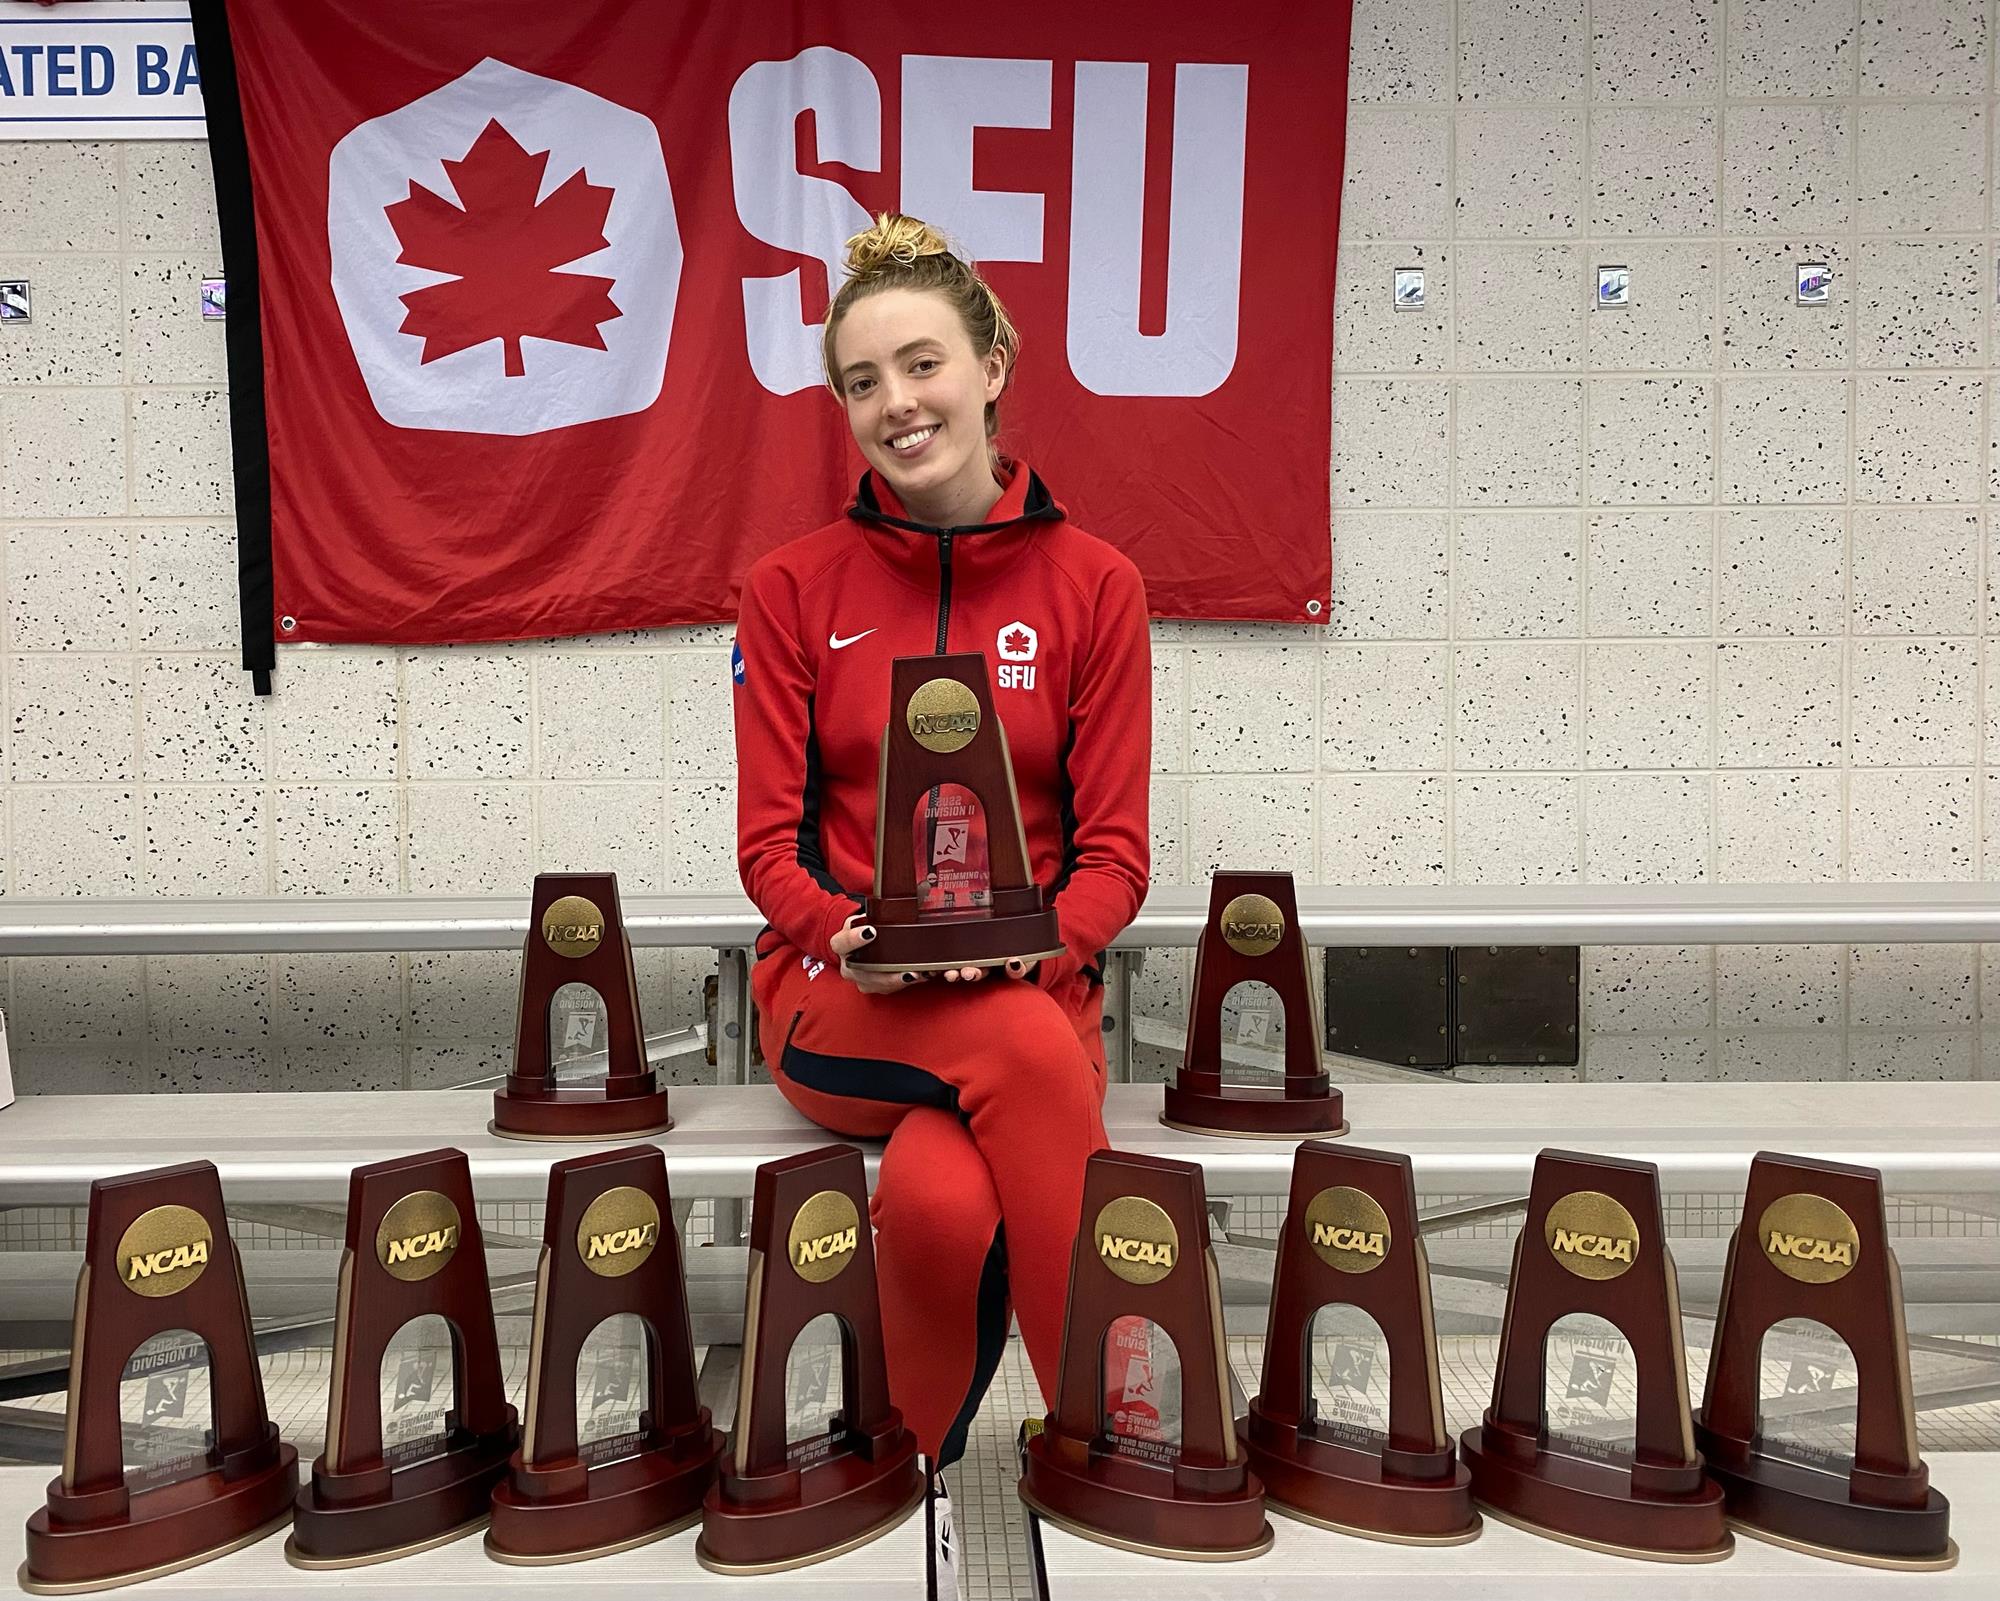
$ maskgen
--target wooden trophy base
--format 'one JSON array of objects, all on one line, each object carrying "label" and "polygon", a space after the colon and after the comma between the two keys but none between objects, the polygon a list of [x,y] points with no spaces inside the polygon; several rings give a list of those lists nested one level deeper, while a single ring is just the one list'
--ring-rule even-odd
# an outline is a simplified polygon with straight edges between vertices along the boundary
[{"label": "wooden trophy base", "polygon": [[1849,1475],[1753,1452],[1733,1462],[1727,1445],[1697,1425],[1697,1442],[1707,1458],[1707,1473],[1721,1485],[1731,1526],[1756,1538],[1841,1562],[1909,1571],[1938,1571],[1954,1566],[1959,1553],[1949,1534],[1949,1502],[1933,1488],[1922,1506],[1893,1506],[1860,1501],[1851,1496]]},{"label": "wooden trophy base", "polygon": [[1065,953],[1053,907],[1038,906],[1015,909],[1004,907],[1006,899],[1040,898],[1040,890],[1001,892],[995,898],[1002,905],[991,914],[919,916],[913,898],[867,899],[867,919],[878,935],[866,948],[867,961],[847,960],[849,968],[877,972],[935,972],[961,967],[1001,966],[1016,959],[1028,962],[1055,958]]},{"label": "wooden trophy base", "polygon": [[1166,1085],[1161,1124],[1181,1131],[1225,1137],[1297,1140],[1303,1137],[1336,1137],[1348,1133],[1341,1090],[1329,1089],[1324,1094],[1292,1097],[1280,1089],[1257,1086],[1234,1088],[1219,1094],[1191,1091],[1171,1082]]},{"label": "wooden trophy base", "polygon": [[[1076,1471],[1058,1459],[1045,1432],[1028,1437],[1018,1494],[1025,1505],[1057,1526],[1097,1543],[1169,1559],[1210,1562],[1252,1559],[1269,1551],[1275,1536],[1265,1516],[1262,1488],[1254,1472],[1243,1472],[1241,1489],[1217,1495],[1178,1489],[1172,1468],[1132,1461],[1108,1454],[1092,1454],[1088,1473]],[[1173,1544],[1157,1537],[1169,1533],[1175,1537]]]},{"label": "wooden trophy base", "polygon": [[[192,1567],[255,1543],[288,1525],[299,1481],[297,1452],[292,1446],[279,1441],[270,1465],[230,1480],[218,1470],[174,1484],[133,1493],[128,1513],[91,1524],[53,1524],[46,1506],[33,1513],[26,1524],[26,1558],[18,1573],[21,1588],[29,1594],[66,1595],[120,1587]],[[51,1494],[61,1494],[60,1478],[51,1485]]]},{"label": "wooden trophy base", "polygon": [[1255,1474],[1262,1480],[1269,1509],[1320,1527],[1391,1543],[1418,1545],[1458,1545],[1478,1538],[1482,1522],[1473,1504],[1469,1471],[1446,1450],[1435,1454],[1449,1464],[1450,1472],[1428,1480],[1388,1474],[1382,1452],[1309,1436],[1269,1422],[1252,1406],[1251,1411],[1238,1424],[1238,1435]]},{"label": "wooden trophy base", "polygon": [[487,1128],[496,1136],[526,1141],[565,1142],[593,1142],[668,1132],[674,1125],[668,1111],[669,1094],[665,1086],[645,1095],[609,1098],[596,1088],[546,1089],[534,1096],[510,1094],[504,1086],[494,1092],[494,1115]]},{"label": "wooden trophy base", "polygon": [[490,1440],[474,1442],[408,1467],[394,1470],[387,1491],[372,1499],[343,1501],[325,1495],[327,1485],[338,1480],[315,1462],[311,1480],[300,1489],[294,1508],[294,1531],[285,1548],[286,1559],[295,1567],[314,1570],[354,1567],[388,1561],[441,1545],[482,1528],[487,1521],[494,1486],[504,1477],[520,1436],[509,1409],[510,1429]]},{"label": "wooden trophy base", "polygon": [[894,1529],[923,1504],[926,1489],[913,1435],[905,1430],[883,1461],[870,1460],[854,1455],[839,1463],[820,1463],[801,1473],[773,1475],[777,1481],[793,1480],[793,1489],[768,1501],[741,1497],[737,1481],[728,1472],[708,1490],[703,1506],[703,1531],[694,1549],[698,1563],[709,1571],[737,1576],[772,1573],[811,1565],[855,1550]]},{"label": "wooden trophy base", "polygon": [[1461,1456],[1471,1475],[1473,1493],[1480,1506],[1503,1522],[1562,1542],[1638,1559],[1678,1563],[1699,1563],[1724,1559],[1733,1549],[1719,1485],[1704,1477],[1691,1493],[1651,1495],[1634,1490],[1630,1469],[1539,1449],[1533,1436],[1516,1436],[1489,1423],[1466,1431],[1460,1441]]},{"label": "wooden trophy base", "polygon": [[494,1560],[516,1565],[550,1565],[581,1560],[635,1547],[686,1528],[699,1517],[724,1444],[721,1433],[709,1430],[703,1447],[676,1456],[663,1446],[589,1470],[586,1487],[565,1498],[537,1499],[518,1489],[519,1481],[545,1477],[518,1465],[494,1488],[485,1549]]}]

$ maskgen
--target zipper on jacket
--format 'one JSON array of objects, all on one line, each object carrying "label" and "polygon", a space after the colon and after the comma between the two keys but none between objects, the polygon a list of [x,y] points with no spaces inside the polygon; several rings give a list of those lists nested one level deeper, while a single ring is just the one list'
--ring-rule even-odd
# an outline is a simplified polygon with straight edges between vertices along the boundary
[{"label": "zipper on jacket", "polygon": [[940,572],[939,603],[935,652],[943,655],[947,649],[948,632],[953,573],[951,560],[953,532],[947,530],[938,536]]}]

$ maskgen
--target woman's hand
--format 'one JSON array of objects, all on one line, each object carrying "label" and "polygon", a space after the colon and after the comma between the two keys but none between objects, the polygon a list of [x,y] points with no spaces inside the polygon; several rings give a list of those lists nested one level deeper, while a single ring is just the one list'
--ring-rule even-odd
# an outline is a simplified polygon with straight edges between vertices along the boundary
[{"label": "woman's hand", "polygon": [[[848,957],[875,938],[875,930],[865,923],[863,912],[849,917],[830,942],[830,948],[839,959],[841,975],[866,994],[894,994],[918,982],[925,982],[934,975],[913,972],[891,973],[857,970],[849,965]],[[948,983],[976,983],[986,978],[988,968],[968,967],[944,970],[940,976]],[[1026,977],[1027,964],[1019,959],[1010,959],[1002,969],[1009,978]]]}]

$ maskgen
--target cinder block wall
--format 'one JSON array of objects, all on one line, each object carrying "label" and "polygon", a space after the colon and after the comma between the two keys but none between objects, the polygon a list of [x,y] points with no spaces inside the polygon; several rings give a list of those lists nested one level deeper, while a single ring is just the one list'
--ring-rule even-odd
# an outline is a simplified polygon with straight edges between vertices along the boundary
[{"label": "cinder block wall", "polygon": [[[1154,843],[1160,881],[1194,884],[1219,865],[1275,866],[1331,884],[1960,879],[2000,875],[1987,798],[2000,744],[1985,685],[2000,627],[1989,497],[2000,480],[1988,394],[1995,297],[1993,10],[1990,0],[1357,0],[1338,312],[1333,450],[1335,605],[1328,629],[1156,625]],[[614,865],[633,890],[733,885],[727,626],[494,648],[285,650],[275,698],[256,702],[234,664],[233,560],[221,328],[199,321],[196,280],[219,265],[206,156],[198,144],[0,144],[0,274],[35,281],[35,323],[0,331],[1,894],[409,893],[524,888],[537,867]],[[499,1069],[513,1021],[509,957],[19,960],[0,978],[28,1088],[403,1086]],[[1586,952],[1586,1077],[1967,1077],[1983,1071],[1982,1000],[2000,1007],[2000,974],[1962,946]],[[658,955],[644,964],[649,1024],[688,1021],[702,964]],[[1148,971],[1146,1009],[1179,1018],[1186,965],[1167,958]],[[1634,308],[1591,311],[1597,264],[1632,268]],[[1794,263],[1831,263],[1832,304],[1794,306]],[[1426,309],[1391,310],[1390,269],[1425,266]]]}]

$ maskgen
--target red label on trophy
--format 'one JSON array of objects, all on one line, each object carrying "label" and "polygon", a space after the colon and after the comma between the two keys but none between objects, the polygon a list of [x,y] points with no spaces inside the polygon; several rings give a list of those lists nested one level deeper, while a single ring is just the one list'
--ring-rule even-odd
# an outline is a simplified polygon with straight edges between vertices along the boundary
[{"label": "red label on trophy", "polygon": [[946,782],[926,792],[913,833],[917,852],[918,908],[921,915],[947,914],[953,911],[986,910],[992,905],[991,876],[987,819],[976,794],[964,785]]}]

